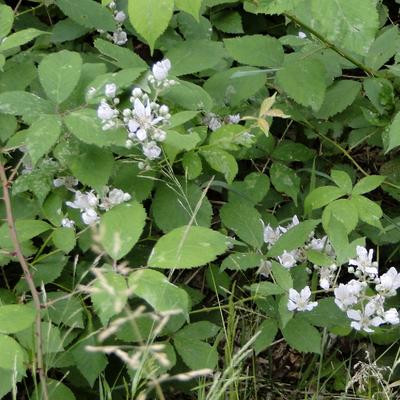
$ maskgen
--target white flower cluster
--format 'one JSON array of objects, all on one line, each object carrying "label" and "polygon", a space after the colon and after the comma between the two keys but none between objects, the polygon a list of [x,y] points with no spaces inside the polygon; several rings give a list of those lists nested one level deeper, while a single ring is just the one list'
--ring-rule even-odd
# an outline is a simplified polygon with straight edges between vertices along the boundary
[{"label": "white flower cluster", "polygon": [[68,189],[72,188],[78,185],[79,183],[78,179],[72,176],[62,176],[64,177],[60,177],[53,179],[53,183],[54,187],[58,188],[64,186]]},{"label": "white flower cluster", "polygon": [[107,35],[107,38],[117,45],[122,45],[126,44],[128,40],[127,35],[127,33],[123,30],[122,26],[124,22],[126,19],[126,15],[123,11],[115,9],[117,8],[116,3],[115,1],[111,1],[108,6],[113,13],[114,17],[114,21],[115,20],[117,24],[117,28],[115,32],[114,31],[112,35]]},{"label": "white flower cluster", "polygon": [[[80,210],[82,219],[85,224],[91,225],[99,221],[99,211],[98,209],[106,211],[119,204],[131,200],[131,195],[119,189],[111,189],[107,186],[103,189],[103,193],[101,197],[95,194],[93,190],[88,192],[75,191],[75,198],[73,202],[67,200],[66,205],[72,208]],[[71,222],[68,218],[64,218],[62,225],[68,227],[72,227]]]},{"label": "white flower cluster", "polygon": [[171,68],[171,63],[169,59],[165,59],[158,62],[153,65],[151,74],[148,76],[148,80],[151,85],[156,89],[160,90],[161,89],[166,89],[178,83],[174,80],[168,79],[169,72]]},{"label": "white flower cluster", "polygon": [[[373,249],[368,250],[358,245],[356,249],[357,258],[349,260],[348,272],[354,274],[357,279],[352,279],[346,284],[341,283],[338,287],[334,289],[335,302],[340,309],[346,312],[348,317],[352,320],[351,325],[356,330],[368,332],[373,332],[373,328],[387,323],[394,325],[400,323],[398,311],[394,308],[385,311],[384,305],[386,298],[396,295],[397,290],[400,288],[400,275],[395,268],[391,268],[387,272],[378,277],[378,263],[373,260]],[[375,284],[375,290],[371,293],[370,285]]]},{"label": "white flower cluster", "polygon": [[[121,102],[117,96],[116,98],[117,88],[115,84],[107,84],[105,87],[105,96],[101,101],[97,110],[97,115],[102,124],[103,130],[107,130],[120,126],[124,126],[127,131],[127,135],[126,148],[131,148],[135,145],[140,145],[147,160],[151,161],[160,157],[161,153],[161,149],[159,143],[164,141],[167,135],[164,128],[168,124],[171,117],[167,106],[151,100],[148,94],[143,92],[140,88],[136,87],[132,90],[130,99],[131,107],[123,109],[122,113],[115,107]],[[167,78],[170,67],[170,61],[168,59],[154,65],[152,75],[155,81],[159,83],[158,88],[170,85],[169,81]]]},{"label": "white flower cluster", "polygon": [[229,115],[225,118],[223,118],[214,113],[208,113],[204,116],[203,121],[203,123],[206,124],[211,131],[215,131],[225,124],[237,124],[240,122],[241,118],[240,114]]}]

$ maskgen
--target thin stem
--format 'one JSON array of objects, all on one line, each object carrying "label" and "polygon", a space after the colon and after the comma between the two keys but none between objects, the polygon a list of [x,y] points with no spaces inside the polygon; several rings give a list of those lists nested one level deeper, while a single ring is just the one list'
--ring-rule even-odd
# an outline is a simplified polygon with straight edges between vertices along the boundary
[{"label": "thin stem", "polygon": [[42,400],[48,400],[48,395],[46,377],[44,366],[42,344],[41,321],[41,303],[39,295],[30,272],[29,266],[24,256],[18,239],[13,215],[9,190],[10,181],[7,178],[3,162],[0,162],[0,178],[3,190],[3,200],[5,205],[7,221],[10,237],[12,241],[16,255],[23,271],[25,279],[27,283],[32,296],[33,301],[36,312],[35,323],[35,341],[37,364],[37,372],[38,372],[42,388]]}]

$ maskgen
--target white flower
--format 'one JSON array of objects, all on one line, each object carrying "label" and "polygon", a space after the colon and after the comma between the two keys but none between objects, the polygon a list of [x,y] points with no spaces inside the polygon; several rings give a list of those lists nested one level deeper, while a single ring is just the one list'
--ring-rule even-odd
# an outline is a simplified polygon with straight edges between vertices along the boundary
[{"label": "white flower", "polygon": [[385,322],[382,318],[378,316],[374,316],[376,310],[376,306],[374,302],[368,302],[363,311],[351,309],[347,311],[347,316],[354,321],[352,321],[350,326],[359,331],[363,330],[364,331],[370,333],[374,331],[370,326],[375,327],[379,326]]},{"label": "white flower", "polygon": [[158,62],[157,63],[153,65],[152,71],[154,78],[158,81],[162,81],[166,79],[171,68],[171,64],[170,60],[166,59],[165,60]]},{"label": "white flower", "polygon": [[141,97],[143,95],[143,91],[139,88],[137,88],[137,87],[133,89],[132,92],[132,96],[136,98],[139,97]]},{"label": "white flower", "polygon": [[400,322],[398,311],[394,308],[391,308],[385,312],[384,315],[384,319],[386,323],[389,323],[393,325],[399,324]]},{"label": "white flower", "polygon": [[373,256],[373,249],[368,250],[361,246],[356,246],[357,259],[349,259],[349,265],[353,265],[357,267],[357,270],[364,274],[373,275],[378,275],[378,266],[377,262],[372,262]]},{"label": "white flower", "polygon": [[97,110],[97,116],[103,121],[107,121],[113,119],[116,115],[116,111],[110,107],[110,105],[103,99],[100,104]]},{"label": "white flower", "polygon": [[113,33],[112,39],[114,43],[115,44],[119,45],[123,45],[128,41],[127,34],[125,31],[119,29]]},{"label": "white flower", "polygon": [[209,120],[208,125],[208,126],[211,131],[215,131],[221,127],[222,126],[222,122],[216,117],[213,117]]},{"label": "white flower", "polygon": [[61,222],[62,227],[71,228],[73,228],[75,224],[75,222],[74,221],[67,218],[63,218]]},{"label": "white flower", "polygon": [[327,290],[330,288],[332,276],[332,272],[329,267],[321,267],[320,272],[319,270],[320,275],[319,284],[322,289]]},{"label": "white flower", "polygon": [[89,208],[85,210],[81,215],[83,222],[88,225],[91,225],[95,223],[99,220],[99,217],[97,213],[94,209]]},{"label": "white flower", "polygon": [[312,238],[308,245],[308,248],[313,250],[322,252],[327,244],[327,236],[324,236],[324,237],[320,239],[316,238]]},{"label": "white flower", "polygon": [[297,262],[297,260],[294,255],[294,252],[290,252],[284,251],[282,255],[277,257],[281,265],[286,268],[291,268],[295,266]]},{"label": "white flower", "polygon": [[257,268],[256,274],[260,275],[264,277],[269,277],[271,273],[272,265],[271,261],[266,260],[262,260],[258,269]]},{"label": "white flower", "polygon": [[143,150],[144,155],[150,160],[154,160],[158,158],[160,156],[161,152],[161,148],[157,146],[156,142],[152,141],[151,142],[144,144],[142,148]]},{"label": "white flower", "polygon": [[287,306],[289,311],[296,311],[294,310],[303,311],[310,311],[319,304],[316,302],[310,302],[311,292],[310,287],[306,286],[299,292],[292,288],[289,289],[289,300]]},{"label": "white flower", "polygon": [[125,15],[124,11],[118,11],[115,15],[114,17],[115,21],[119,23],[123,23],[124,22],[126,18],[126,13]]},{"label": "white flower", "polygon": [[387,272],[381,275],[379,279],[380,283],[376,285],[376,289],[387,297],[396,295],[396,291],[400,288],[400,275],[394,267],[391,267]]},{"label": "white flower", "polygon": [[228,122],[231,124],[238,124],[240,122],[241,118],[240,114],[235,114],[233,115],[229,115],[228,118]]},{"label": "white flower", "polygon": [[81,193],[80,191],[76,191],[75,194],[75,200],[72,202],[68,201],[66,202],[67,206],[72,207],[70,208],[80,209],[81,211],[97,207],[99,199],[98,199],[96,195],[92,192]]},{"label": "white flower", "polygon": [[117,88],[118,87],[114,84],[113,83],[109,84],[106,84],[105,87],[105,95],[110,98],[114,98],[116,94]]},{"label": "white flower", "polygon": [[159,109],[160,116],[161,115],[163,115],[164,116],[168,114],[169,113],[169,109],[168,106],[164,105],[161,105]]},{"label": "white flower", "polygon": [[275,229],[270,226],[270,224],[268,224],[264,229],[264,242],[270,245],[272,245],[276,243],[276,241],[280,238],[281,234],[279,227]]},{"label": "white flower", "polygon": [[336,288],[334,289],[335,301],[336,304],[341,310],[346,311],[348,307],[358,302],[358,297],[363,288],[362,284],[358,281],[352,280],[347,284],[341,284]]},{"label": "white flower", "polygon": [[300,31],[299,33],[298,31],[298,36],[300,39],[304,39],[308,37],[307,36],[304,32]]},{"label": "white flower", "polygon": [[55,178],[53,181],[53,186],[57,188],[60,187],[62,187],[64,184],[64,179],[62,178]]}]

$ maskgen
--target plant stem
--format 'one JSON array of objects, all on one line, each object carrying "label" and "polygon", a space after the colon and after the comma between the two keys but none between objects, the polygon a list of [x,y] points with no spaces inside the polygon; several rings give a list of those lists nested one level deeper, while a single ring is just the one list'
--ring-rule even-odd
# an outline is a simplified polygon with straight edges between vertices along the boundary
[{"label": "plant stem", "polygon": [[41,303],[39,295],[30,272],[29,266],[24,256],[18,239],[13,215],[9,190],[10,182],[7,178],[3,162],[2,160],[0,163],[0,178],[3,190],[3,199],[5,206],[7,223],[11,240],[13,244],[15,252],[24,274],[25,279],[31,292],[32,297],[36,313],[35,320],[35,341],[37,364],[37,372],[38,372],[42,388],[42,400],[48,400],[48,395],[46,379],[46,375],[44,367],[42,343],[41,322]]}]

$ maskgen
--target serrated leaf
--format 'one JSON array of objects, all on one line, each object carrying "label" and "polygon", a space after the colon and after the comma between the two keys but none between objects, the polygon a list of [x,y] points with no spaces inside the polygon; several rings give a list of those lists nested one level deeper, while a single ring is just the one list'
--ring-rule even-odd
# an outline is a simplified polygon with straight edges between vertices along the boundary
[{"label": "serrated leaf", "polygon": [[148,262],[148,266],[156,268],[173,268],[177,269],[184,268],[190,268],[200,266],[212,261],[227,250],[229,242],[228,238],[220,233],[204,227],[189,226],[186,226],[175,229],[159,239],[151,253]]},{"label": "serrated leaf", "polygon": [[224,42],[225,46],[230,56],[235,60],[241,63],[257,67],[279,67],[283,64],[284,54],[283,48],[279,40],[273,37],[265,35],[247,35],[235,38],[225,39]]},{"label": "serrated leaf", "polygon": [[195,322],[190,324],[186,326],[174,335],[175,338],[179,337],[180,338],[186,338],[190,339],[203,340],[209,339],[217,335],[221,328],[218,326],[208,321],[201,321]]},{"label": "serrated leaf", "polygon": [[202,0],[189,0],[191,1],[183,0],[175,0],[175,5],[177,8],[190,14],[198,21],[199,20],[199,16],[200,10],[202,4]]},{"label": "serrated leaf", "polygon": [[357,209],[354,203],[349,199],[340,199],[332,202],[326,206],[322,214],[322,224],[326,232],[327,231],[331,218],[333,217],[339,221],[345,226],[347,233],[349,233],[354,230],[357,225],[358,221],[358,216]]},{"label": "serrated leaf", "polygon": [[276,261],[272,261],[272,273],[274,280],[278,286],[284,290],[286,293],[291,287],[292,289],[294,285],[293,283],[293,279],[288,269],[284,267],[277,262]]},{"label": "serrated leaf", "polygon": [[380,206],[374,202],[363,196],[359,195],[352,195],[350,200],[357,210],[359,219],[364,222],[368,224],[376,227],[382,229],[381,219],[383,216],[383,212]]},{"label": "serrated leaf", "polygon": [[314,111],[318,111],[321,107],[325,98],[326,86],[326,71],[324,66],[317,58],[300,58],[298,54],[290,54],[285,56],[285,60],[282,68],[277,72],[276,76],[277,82],[288,95],[298,103],[302,105],[311,107]]},{"label": "serrated leaf", "polygon": [[43,156],[47,154],[56,143],[61,133],[61,122],[57,115],[45,115],[33,123],[27,132],[26,141],[28,152],[32,160],[32,164],[35,165]]},{"label": "serrated leaf", "polygon": [[[47,379],[46,382],[47,386],[48,398],[50,400],[76,400],[76,398],[72,391],[63,383],[59,381],[52,379]],[[42,400],[42,385],[40,382],[30,397],[31,400]]]},{"label": "serrated leaf", "polygon": [[244,181],[234,181],[230,187],[229,194],[229,201],[248,201],[252,204],[255,205],[263,200],[263,199],[267,194],[270,188],[270,181],[267,175],[257,172],[253,172],[245,177]]},{"label": "serrated leaf", "polygon": [[34,308],[28,305],[18,304],[12,304],[0,306],[0,333],[10,334],[11,333],[16,333],[20,331],[24,330],[33,325],[35,318],[36,313]]},{"label": "serrated leaf", "polygon": [[221,271],[226,269],[231,270],[237,270],[244,271],[251,268],[255,268],[260,266],[262,262],[263,258],[261,255],[254,253],[235,253],[230,255],[224,259],[221,265]]},{"label": "serrated leaf", "polygon": [[300,178],[296,175],[295,171],[291,169],[285,165],[280,163],[274,162],[271,167],[270,172],[270,178],[272,183],[277,191],[282,192],[286,194],[291,197],[297,206],[297,200],[298,194],[300,190]]},{"label": "serrated leaf", "polygon": [[76,243],[76,238],[74,228],[60,227],[56,229],[55,228],[52,239],[54,244],[57,248],[61,250],[65,253],[68,253],[75,247]]},{"label": "serrated leaf", "polygon": [[34,28],[27,28],[29,29],[24,29],[14,33],[3,39],[0,45],[0,52],[3,52],[25,44],[39,36],[45,34],[49,34],[49,32],[42,31]]},{"label": "serrated leaf", "polygon": [[237,11],[224,9],[215,14],[212,12],[211,17],[212,25],[219,30],[225,33],[233,34],[244,33],[241,14]]},{"label": "serrated leaf", "polygon": [[338,307],[334,302],[334,297],[327,297],[329,298],[324,298],[318,301],[318,306],[313,309],[309,312],[306,312],[302,315],[307,321],[316,326],[321,327],[345,326],[345,327],[349,326],[350,321],[346,314],[338,308]]},{"label": "serrated leaf", "polygon": [[28,117],[33,117],[37,116],[41,114],[50,114],[54,112],[53,107],[51,103],[32,93],[21,91],[10,91],[1,93],[0,94],[0,113],[15,115],[22,115]]},{"label": "serrated leaf", "polygon": [[259,297],[266,297],[274,295],[279,295],[284,293],[285,291],[286,290],[277,284],[271,282],[265,281],[262,282],[250,285],[249,289],[250,289],[252,296]]},{"label": "serrated leaf", "polygon": [[306,214],[313,210],[318,209],[325,206],[335,200],[345,195],[347,193],[342,189],[335,186],[320,186],[312,191],[305,199],[304,203],[304,207]]},{"label": "serrated leaf", "polygon": [[0,40],[6,36],[11,30],[14,20],[14,13],[12,8],[6,5],[2,4],[0,4]]},{"label": "serrated leaf", "polygon": [[235,158],[229,153],[225,151],[218,148],[205,148],[207,149],[202,149],[200,153],[214,170],[223,174],[227,183],[231,184],[238,172],[238,165]]},{"label": "serrated leaf", "polygon": [[[395,115],[395,116],[393,120],[390,125],[386,128],[383,134],[383,140],[385,152],[385,154],[397,147],[400,146],[400,112]],[[1,111],[1,107],[0,105],[0,109]],[[0,97],[1,99],[1,94]]]},{"label": "serrated leaf", "polygon": [[190,369],[194,370],[206,368],[207,369],[214,369],[218,362],[218,353],[216,349],[207,343],[201,341],[188,338],[182,338],[178,337],[174,339],[174,346],[184,362]]},{"label": "serrated leaf", "polygon": [[301,162],[307,161],[311,159],[315,156],[315,151],[304,145],[303,144],[290,141],[283,141],[277,145],[272,154],[273,158],[278,160],[291,162],[296,161],[303,161]]},{"label": "serrated leaf", "polygon": [[[15,224],[17,235],[19,242],[24,242],[37,236],[51,228],[50,225],[43,221],[37,220],[16,220]],[[0,228],[0,247],[4,247],[9,248],[13,246],[12,241],[10,237],[8,225],[5,222]]]},{"label": "serrated leaf", "polygon": [[195,179],[201,174],[202,170],[202,162],[200,157],[198,153],[192,152],[188,152],[183,155],[182,162],[182,166],[183,166],[185,170],[185,174],[188,178],[189,180],[193,180]]},{"label": "serrated leaf", "polygon": [[272,319],[268,319],[263,322],[258,326],[257,331],[261,331],[259,335],[256,339],[253,345],[254,350],[256,354],[258,354],[268,348],[273,342],[278,331],[278,325],[276,321]]},{"label": "serrated leaf", "polygon": [[0,334],[0,368],[7,370],[15,370],[21,373],[25,371],[24,362],[26,357],[25,353],[23,349],[16,340],[4,334]]},{"label": "serrated leaf", "polygon": [[370,192],[374,190],[380,186],[385,180],[386,178],[385,176],[377,175],[371,175],[363,178],[359,181],[356,184],[353,189],[352,194],[355,195],[359,195]]},{"label": "serrated leaf", "polygon": [[352,192],[353,184],[352,186],[352,181],[348,173],[344,171],[338,170],[332,170],[331,173],[331,177],[337,186],[343,190],[346,194],[350,194]]},{"label": "serrated leaf", "polygon": [[136,30],[148,43],[153,53],[155,41],[166,29],[172,16],[174,7],[174,0],[129,0],[128,5],[128,11],[130,20],[133,26]]},{"label": "serrated leaf", "polygon": [[56,325],[66,326],[76,328],[83,328],[84,326],[83,316],[84,310],[81,304],[79,297],[76,297],[70,293],[59,291],[55,292],[47,292],[47,298],[51,305],[45,310],[44,314],[48,315],[49,320]]},{"label": "serrated leaf", "polygon": [[133,247],[139,239],[145,225],[146,215],[144,208],[140,203],[133,202],[122,204],[117,206],[107,212],[101,217],[100,224],[100,241],[107,252],[114,260],[118,260],[125,256]]}]

